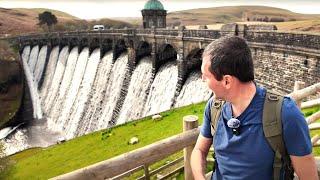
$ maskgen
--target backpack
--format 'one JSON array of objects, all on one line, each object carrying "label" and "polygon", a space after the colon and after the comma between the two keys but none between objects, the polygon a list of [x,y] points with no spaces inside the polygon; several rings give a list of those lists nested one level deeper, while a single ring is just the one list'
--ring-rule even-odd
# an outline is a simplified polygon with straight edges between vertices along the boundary
[{"label": "backpack", "polygon": [[[263,110],[263,116],[262,121],[264,134],[269,144],[275,153],[273,167],[273,180],[280,180],[280,172],[282,167],[284,168],[285,176],[285,180],[292,180],[294,176],[293,174],[294,172],[289,155],[288,154],[284,144],[282,134],[281,111],[283,99],[283,96],[277,93],[267,91],[266,93],[264,105]],[[215,127],[217,126],[218,120],[224,104],[224,101],[218,100],[214,100],[212,105],[211,112],[211,133],[214,139],[216,131]],[[217,164],[215,161],[215,167]]]}]

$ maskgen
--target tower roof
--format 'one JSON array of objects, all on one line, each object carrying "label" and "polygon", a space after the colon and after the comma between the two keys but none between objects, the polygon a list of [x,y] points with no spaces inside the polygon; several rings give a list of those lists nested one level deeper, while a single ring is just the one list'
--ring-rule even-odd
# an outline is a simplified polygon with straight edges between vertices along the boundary
[{"label": "tower roof", "polygon": [[144,9],[147,10],[164,10],[164,8],[161,2],[157,0],[150,0],[145,4]]}]

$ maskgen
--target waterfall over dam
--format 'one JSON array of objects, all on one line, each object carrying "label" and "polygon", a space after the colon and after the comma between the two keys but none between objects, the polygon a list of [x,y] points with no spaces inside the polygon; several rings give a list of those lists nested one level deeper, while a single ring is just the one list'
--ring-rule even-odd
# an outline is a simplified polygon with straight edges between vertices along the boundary
[{"label": "waterfall over dam", "polygon": [[130,52],[124,51],[115,58],[111,50],[102,55],[99,48],[91,49],[85,47],[55,46],[48,50],[47,46],[28,46],[24,47],[21,57],[25,73],[33,103],[35,117],[33,125],[19,130],[5,139],[6,153],[10,154],[34,146],[46,146],[57,142],[59,138],[69,139],[95,131],[109,127],[116,124],[120,124],[164,111],[174,107],[178,107],[207,100],[211,93],[201,79],[200,67],[190,73],[181,89],[179,90],[180,94],[176,94],[178,81],[178,68],[177,63],[174,59],[162,64],[157,71],[152,70],[151,56],[145,56],[139,59],[134,69],[130,68],[128,58]]}]

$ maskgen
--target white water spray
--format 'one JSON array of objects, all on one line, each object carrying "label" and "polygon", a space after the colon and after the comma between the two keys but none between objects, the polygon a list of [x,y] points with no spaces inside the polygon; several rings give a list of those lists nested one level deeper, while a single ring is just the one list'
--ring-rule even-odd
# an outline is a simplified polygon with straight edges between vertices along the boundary
[{"label": "white water spray", "polygon": [[144,112],[143,116],[147,116],[150,115],[170,109],[174,99],[174,95],[177,82],[178,78],[178,71],[177,67],[176,62],[169,62],[161,67],[156,75],[154,80],[150,89],[150,92],[147,101],[145,105]]},{"label": "white water spray", "polygon": [[40,95],[42,103],[42,106],[44,106],[45,100],[47,96],[48,91],[50,88],[52,81],[52,80],[55,70],[58,59],[59,53],[59,46],[55,46],[51,51],[48,64],[47,63],[47,68],[44,76],[44,80],[41,88],[40,89]]},{"label": "white water spray", "polygon": [[62,113],[56,112],[60,114],[57,115],[53,114],[53,117],[59,116],[58,118],[52,119],[48,119],[48,128],[49,128],[56,131],[62,131],[68,122],[69,115],[74,104],[75,100],[77,97],[80,86],[87,66],[88,58],[89,54],[89,50],[88,48],[84,48],[81,52],[78,58],[77,62],[72,79],[72,81],[69,89],[66,95],[65,100],[61,106],[62,108],[61,112]]},{"label": "white water spray", "polygon": [[31,74],[32,72],[32,75],[35,69],[36,64],[38,59],[39,50],[39,46],[37,45],[33,47],[30,54],[29,59],[27,63],[28,63],[30,70]]},{"label": "white water spray", "polygon": [[200,72],[191,72],[189,76],[181,90],[179,95],[176,100],[174,107],[178,107],[185,106],[191,104],[197,103],[208,100],[211,94],[211,92],[208,88],[206,84],[203,82],[202,81]]},{"label": "white water spray", "polygon": [[128,71],[127,66],[128,61],[128,57],[127,53],[123,53],[116,61],[112,69],[108,85],[107,84],[106,93],[108,94],[103,101],[104,101],[102,112],[102,115],[97,117],[100,117],[98,121],[98,127],[94,128],[96,130],[105,128],[108,126],[108,122],[110,121],[112,117],[111,117],[116,106],[117,100],[119,99],[121,90],[125,76],[126,72]]},{"label": "white water spray", "polygon": [[47,46],[43,46],[40,51],[38,57],[37,63],[34,71],[34,76],[35,82],[38,88],[39,85],[39,82],[42,76],[42,74],[44,70],[47,53]]},{"label": "white water spray", "polygon": [[69,118],[68,123],[64,128],[66,135],[67,138],[70,139],[74,137],[77,131],[79,122],[81,117],[85,110],[84,108],[85,108],[86,103],[90,97],[89,96],[90,91],[96,75],[97,67],[100,61],[100,49],[95,49],[92,53],[89,58],[84,76],[74,104],[70,115]]},{"label": "white water spray", "polygon": [[74,47],[69,54],[63,78],[58,92],[56,96],[56,99],[53,104],[51,110],[47,112],[49,118],[53,119],[57,119],[59,116],[62,109],[62,105],[65,100],[65,96],[70,86],[72,81],[71,81],[74,74],[74,72],[76,65],[78,57],[78,47]]},{"label": "white water spray", "polygon": [[77,136],[82,135],[86,133],[87,132],[91,132],[95,130],[96,129],[89,129],[92,128],[96,128],[97,121],[95,115],[96,111],[100,111],[98,110],[101,109],[103,104],[103,100],[106,94],[106,87],[107,87],[110,74],[113,65],[112,62],[113,53],[108,51],[102,59],[98,67],[96,78],[92,89],[90,93],[91,98],[92,97],[89,101],[85,111],[83,117],[82,117],[78,127],[78,131]]},{"label": "white water spray", "polygon": [[65,46],[60,53],[59,56],[55,71],[52,81],[52,83],[49,89],[49,92],[46,99],[44,103],[44,110],[47,115],[49,111],[50,113],[50,107],[51,109],[54,101],[55,101],[57,93],[61,84],[61,81],[63,77],[66,65],[67,61],[66,63],[69,53],[68,46]]},{"label": "white water spray", "polygon": [[137,119],[142,117],[142,113],[147,97],[147,89],[150,88],[151,83],[152,69],[152,65],[151,60],[149,57],[141,60],[134,71],[128,88],[128,92],[126,98],[124,102],[117,121],[117,124],[121,124],[131,120]]}]

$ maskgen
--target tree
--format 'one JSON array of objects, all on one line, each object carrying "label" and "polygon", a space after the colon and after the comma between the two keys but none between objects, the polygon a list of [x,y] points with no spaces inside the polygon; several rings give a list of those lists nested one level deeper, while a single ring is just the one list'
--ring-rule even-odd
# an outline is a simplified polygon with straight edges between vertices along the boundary
[{"label": "tree", "polygon": [[52,25],[55,25],[58,21],[57,22],[57,17],[55,15],[48,11],[44,11],[44,12],[39,14],[38,17],[39,23],[37,24],[41,26],[45,24],[46,24],[48,28],[49,32],[51,29]]}]

